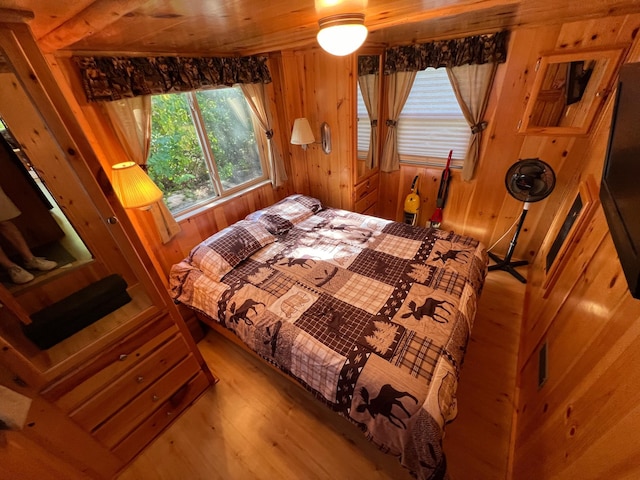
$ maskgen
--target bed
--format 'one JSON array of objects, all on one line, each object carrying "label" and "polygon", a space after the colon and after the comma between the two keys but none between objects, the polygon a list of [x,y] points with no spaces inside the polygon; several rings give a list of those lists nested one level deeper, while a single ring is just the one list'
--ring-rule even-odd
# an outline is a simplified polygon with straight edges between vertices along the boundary
[{"label": "bed", "polygon": [[446,477],[446,463],[442,448],[444,426],[457,416],[456,388],[487,267],[487,257],[484,247],[477,240],[451,232],[408,225],[337,209],[326,208],[316,199],[302,195],[293,195],[232,225],[194,247],[187,258],[171,268],[170,288],[173,299],[203,313],[210,323],[218,323],[231,331],[252,351],[296,380],[322,402],[360,427],[367,437],[383,451],[393,455],[420,480]]}]

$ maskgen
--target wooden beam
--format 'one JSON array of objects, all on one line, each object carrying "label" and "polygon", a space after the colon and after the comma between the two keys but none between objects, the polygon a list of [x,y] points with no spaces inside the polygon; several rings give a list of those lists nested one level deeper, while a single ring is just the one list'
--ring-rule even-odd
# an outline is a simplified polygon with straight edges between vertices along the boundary
[{"label": "wooden beam", "polygon": [[0,8],[0,17],[3,23],[20,23],[27,22],[34,19],[34,13],[30,11],[26,10],[21,10],[5,8]]},{"label": "wooden beam", "polygon": [[406,24],[412,24],[422,22],[429,20],[438,19],[485,10],[491,8],[508,5],[519,5],[522,0],[472,0],[468,1],[460,1],[456,2],[452,5],[437,6],[434,8],[427,8],[417,13],[413,8],[409,8],[406,15],[399,15],[397,11],[395,15],[389,15],[386,10],[385,5],[381,5],[383,11],[376,11],[370,8],[365,19],[365,24],[370,32]]},{"label": "wooden beam", "polygon": [[147,3],[150,0],[96,0],[83,10],[38,40],[39,47],[45,52],[51,52],[68,46],[88,36],[92,35],[118,20],[127,14]]}]

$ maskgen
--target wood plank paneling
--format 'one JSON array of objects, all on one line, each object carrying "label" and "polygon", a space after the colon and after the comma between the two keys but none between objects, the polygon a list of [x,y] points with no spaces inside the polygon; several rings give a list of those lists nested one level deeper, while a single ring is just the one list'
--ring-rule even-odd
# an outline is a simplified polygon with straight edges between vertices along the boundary
[{"label": "wood plank paneling", "polygon": [[338,57],[332,56],[319,49],[311,49],[300,52],[287,52],[282,54],[283,70],[283,93],[286,99],[287,119],[290,133],[295,118],[306,117],[309,121],[317,143],[320,142],[320,125],[326,121],[331,130],[332,149],[330,154],[324,154],[319,143],[309,145],[307,149],[294,145],[290,146],[294,188],[298,192],[313,196],[321,200],[325,205],[337,208],[353,209],[353,192],[352,157],[354,153],[355,94],[353,72],[354,64],[352,56]]},{"label": "wood plank paneling", "polygon": [[[571,251],[563,260],[562,270],[550,293],[544,291],[544,259],[541,254],[534,258],[527,287],[519,365],[521,366],[513,474],[517,479],[564,478],[598,479],[603,478],[637,478],[640,474],[636,437],[640,422],[638,407],[640,403],[640,377],[636,368],[640,346],[640,301],[631,298],[601,207],[597,206],[593,217]],[[593,132],[587,137],[576,140],[574,148],[569,152],[559,173],[565,179],[564,195],[557,212],[566,212],[581,182],[590,174],[599,182],[608,139],[613,99],[609,97],[607,105]],[[640,26],[637,15],[598,22],[586,22],[582,25],[568,25],[558,36],[559,43],[590,46],[602,36],[605,42],[635,42],[626,61],[640,61],[640,47],[634,33]],[[542,341],[548,344],[548,378],[542,389],[537,386],[538,366],[537,352]],[[546,251],[556,232],[550,230],[542,242],[541,251]]]}]

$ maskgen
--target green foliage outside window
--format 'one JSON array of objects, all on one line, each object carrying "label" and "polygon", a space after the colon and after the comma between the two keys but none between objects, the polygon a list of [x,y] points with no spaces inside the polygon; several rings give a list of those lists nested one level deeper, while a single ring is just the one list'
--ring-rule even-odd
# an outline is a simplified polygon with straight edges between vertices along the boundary
[{"label": "green foliage outside window", "polygon": [[[261,160],[259,155],[250,111],[240,88],[226,88],[187,94],[156,95],[152,97],[152,136],[148,163],[150,176],[165,194],[165,200],[171,211],[177,213],[193,205],[222,194],[227,190],[263,176]],[[210,149],[215,167],[207,161],[203,150]],[[217,178],[222,191],[217,193],[212,178]],[[200,125],[203,133],[200,137],[195,125]],[[195,106],[193,113],[189,107],[190,98]]]}]

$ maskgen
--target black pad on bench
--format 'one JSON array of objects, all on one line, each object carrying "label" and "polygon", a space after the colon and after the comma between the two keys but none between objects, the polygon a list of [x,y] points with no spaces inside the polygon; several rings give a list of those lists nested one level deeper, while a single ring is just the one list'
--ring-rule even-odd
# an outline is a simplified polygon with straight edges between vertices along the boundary
[{"label": "black pad on bench", "polygon": [[25,335],[41,349],[48,349],[122,306],[131,301],[131,298],[126,290],[127,286],[126,281],[119,275],[113,274],[89,285],[51,305],[31,315],[32,324],[22,326]]}]

